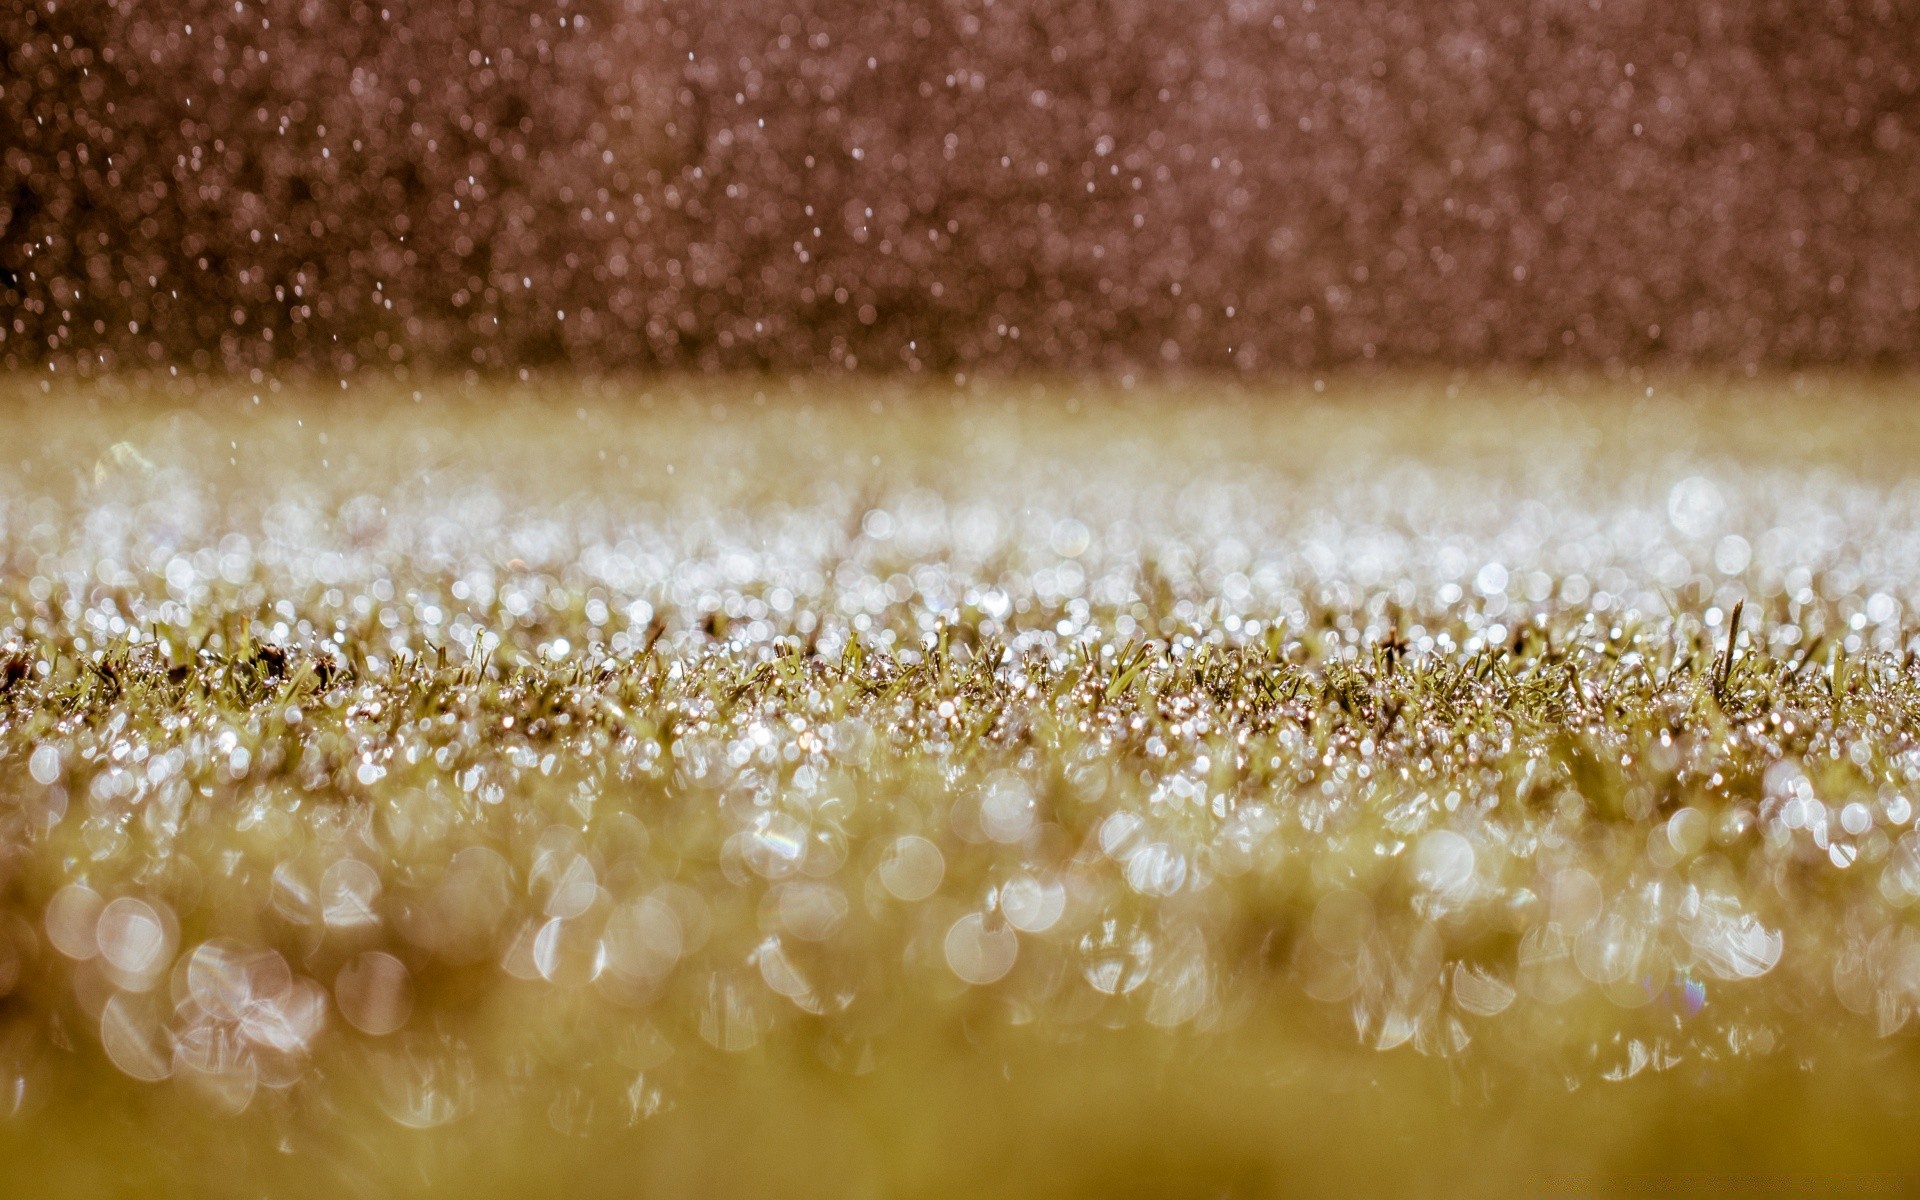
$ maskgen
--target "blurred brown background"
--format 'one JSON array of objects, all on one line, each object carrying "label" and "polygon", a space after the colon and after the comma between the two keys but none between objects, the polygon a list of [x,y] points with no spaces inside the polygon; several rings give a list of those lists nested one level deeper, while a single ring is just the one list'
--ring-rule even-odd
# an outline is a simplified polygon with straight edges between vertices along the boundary
[{"label": "blurred brown background", "polygon": [[1903,0],[1698,3],[1600,0],[983,0],[785,5],[739,0],[110,0],[2,0],[0,41],[0,365],[345,371],[371,366],[971,369],[1300,368],[1355,363],[1913,364],[1920,359],[1920,8]]}]

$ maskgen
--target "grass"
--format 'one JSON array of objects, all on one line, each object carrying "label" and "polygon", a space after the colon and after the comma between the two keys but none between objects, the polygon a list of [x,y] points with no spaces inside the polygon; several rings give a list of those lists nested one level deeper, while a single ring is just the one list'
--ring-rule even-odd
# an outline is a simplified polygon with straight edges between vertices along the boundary
[{"label": "grass", "polygon": [[1920,582],[1908,385],[1897,379],[1641,385],[1373,379],[1277,396],[1094,394],[1004,384],[963,395],[718,385],[330,396],[98,388],[17,402],[25,456],[1,476],[0,1072],[10,1158],[34,1194],[1149,1195],[1490,1194],[1655,1187],[1910,1190],[1920,972],[1916,629]]}]

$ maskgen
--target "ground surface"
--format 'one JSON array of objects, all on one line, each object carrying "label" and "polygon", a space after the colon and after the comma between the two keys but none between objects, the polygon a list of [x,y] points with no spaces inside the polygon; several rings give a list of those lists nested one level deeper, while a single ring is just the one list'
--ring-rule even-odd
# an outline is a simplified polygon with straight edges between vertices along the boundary
[{"label": "ground surface", "polygon": [[1920,1072],[1911,1019],[1919,1002],[1920,512],[1913,386],[1892,380],[1620,383],[1381,379],[1257,396],[1002,385],[957,396],[868,385],[280,390],[11,386],[12,455],[0,464],[0,1094],[10,1158],[39,1194],[368,1194],[791,1195],[1465,1193],[1620,1194],[1654,1172],[1684,1188],[1911,1191]]}]

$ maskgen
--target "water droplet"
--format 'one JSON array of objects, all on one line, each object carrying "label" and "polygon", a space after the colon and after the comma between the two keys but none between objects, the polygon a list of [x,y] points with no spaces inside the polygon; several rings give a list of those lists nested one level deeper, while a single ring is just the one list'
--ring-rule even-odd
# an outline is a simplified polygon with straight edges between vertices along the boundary
[{"label": "water droplet", "polygon": [[753,954],[753,958],[763,980],[769,989],[780,995],[797,1000],[811,995],[812,987],[788,954],[778,937],[771,937],[760,944]]},{"label": "water droplet", "polygon": [[969,984],[986,985],[1001,979],[1012,969],[1019,950],[1017,933],[1005,926],[990,928],[985,914],[971,913],[962,917],[951,926],[944,940],[945,957],[954,974]]},{"label": "water droplet", "polygon": [[838,930],[848,914],[849,905],[844,893],[838,887],[822,882],[781,884],[778,892],[777,909],[782,927],[793,936],[810,941],[820,941],[829,938]]},{"label": "water droplet", "polygon": [[1025,780],[1011,772],[1000,772],[995,775],[982,794],[980,802],[980,822],[982,830],[991,840],[1002,843],[1015,843],[1026,837],[1035,824],[1036,800]]},{"label": "water droplet", "polygon": [[803,860],[807,846],[807,828],[792,816],[778,812],[766,812],[758,815],[745,837],[742,852],[749,867],[757,874],[769,880],[784,879],[795,872]]},{"label": "water droplet", "polygon": [[384,1048],[372,1061],[378,1102],[390,1120],[410,1129],[432,1129],[455,1121],[473,1108],[477,1091],[477,1071],[464,1046],[447,1040],[433,1041],[421,1035],[402,1034],[394,1046]]},{"label": "water droplet", "polygon": [[1205,1009],[1212,992],[1211,972],[1204,952],[1179,955],[1172,964],[1162,964],[1149,991],[1145,1017],[1150,1024],[1165,1028],[1171,1028],[1193,1020]]},{"label": "water droplet", "polygon": [[276,1001],[285,997],[292,987],[292,973],[283,957],[273,950],[249,946],[233,939],[221,938],[202,943],[189,957],[185,979],[191,996],[203,1011],[225,1021],[239,1021],[245,1017],[250,1006],[261,1001]]},{"label": "water droplet", "polygon": [[1423,834],[1413,849],[1410,860],[1415,883],[1439,902],[1449,905],[1464,903],[1474,892],[1476,859],[1474,845],[1463,836],[1450,830],[1436,829]]},{"label": "water droplet", "polygon": [[1551,881],[1549,912],[1551,922],[1565,932],[1572,932],[1582,928],[1597,916],[1601,908],[1603,896],[1599,885],[1591,873],[1580,867],[1569,867],[1558,872]]},{"label": "water droplet", "polygon": [[1185,856],[1166,843],[1152,842],[1138,848],[1126,859],[1126,877],[1130,888],[1143,895],[1161,897],[1174,895],[1184,887],[1188,876],[1188,865]]},{"label": "water droplet", "polygon": [[715,973],[710,980],[699,1013],[699,1029],[701,1038],[717,1049],[729,1052],[744,1052],[757,1044],[771,1021],[752,990],[742,981],[726,974]]},{"label": "water droplet", "polygon": [[173,950],[170,924],[154,906],[143,900],[132,897],[119,897],[105,906],[96,924],[95,938],[103,958],[124,976],[149,979],[169,964]]},{"label": "water droplet", "polygon": [[55,746],[43,744],[35,749],[29,757],[29,774],[34,781],[44,786],[50,786],[59,781],[61,773],[61,754]]},{"label": "water droplet", "polygon": [[543,910],[547,916],[558,919],[568,919],[578,917],[590,910],[598,895],[597,877],[592,864],[584,854],[575,853],[567,856],[550,870],[546,882]]},{"label": "water droplet", "polygon": [[1677,810],[1668,820],[1666,830],[1668,841],[1674,852],[1681,857],[1689,857],[1699,852],[1706,844],[1710,832],[1708,817],[1699,809],[1688,806]]},{"label": "water droplet", "polygon": [[1574,961],[1581,974],[1591,982],[1604,985],[1625,978],[1636,969],[1643,947],[1640,927],[1621,913],[1610,913],[1592,923],[1574,939],[1573,950]]},{"label": "water droplet", "polygon": [[333,862],[322,875],[319,895],[323,921],[329,929],[344,931],[370,929],[379,926],[380,918],[374,907],[382,889],[379,873],[369,864],[357,858],[348,857]]},{"label": "water droplet", "polygon": [[1510,1006],[1518,993],[1513,985],[1487,967],[1461,962],[1456,963],[1450,977],[1451,993],[1456,1005],[1464,1011],[1479,1017],[1495,1016]]},{"label": "water droplet", "polygon": [[1866,833],[1872,825],[1872,813],[1866,804],[1856,801],[1843,806],[1840,816],[1840,823],[1845,833],[1857,837]]},{"label": "water droplet", "polygon": [[603,935],[605,963],[615,973],[634,981],[651,982],[659,980],[674,968],[682,953],[682,934],[679,920],[672,909],[658,897],[647,896],[618,905],[609,916]]},{"label": "water droplet", "polygon": [[284,995],[258,1001],[251,1005],[240,1023],[241,1030],[257,1048],[270,1049],[284,1056],[297,1056],[307,1053],[325,1024],[328,1004],[326,990],[313,980],[298,976]]},{"label": "water droplet", "polygon": [[117,992],[107,1003],[101,1015],[100,1034],[102,1048],[113,1065],[130,1077],[147,1082],[160,1082],[171,1076],[173,1068],[173,1051],[169,1043],[163,1013],[159,1005],[147,999]]},{"label": "water droplet", "polygon": [[174,1043],[173,1072],[177,1079],[220,1111],[235,1116],[248,1107],[258,1086],[258,1068],[251,1049],[233,1025],[201,1019],[179,1033]]},{"label": "water droplet", "polygon": [[1340,956],[1350,956],[1357,953],[1373,929],[1374,919],[1372,902],[1364,895],[1351,889],[1339,888],[1326,893],[1317,903],[1311,921],[1311,928],[1315,942],[1331,953]]},{"label": "water droplet", "polygon": [[366,951],[357,955],[341,969],[335,980],[334,997],[343,1019],[362,1032],[374,1036],[382,1036],[398,1031],[406,1024],[413,1008],[413,989],[410,971],[397,957],[380,951]]},{"label": "water droplet", "polygon": [[1066,888],[1056,880],[1043,881],[1030,874],[1023,873],[1008,881],[1000,890],[999,907],[1009,925],[1023,932],[1039,934],[1053,927],[1065,912]]},{"label": "water droplet", "polygon": [[1141,836],[1145,821],[1138,815],[1130,811],[1122,810],[1108,815],[1101,823],[1098,836],[1102,851],[1114,860],[1125,860]]},{"label": "water droplet", "polygon": [[1571,943],[1567,934],[1555,923],[1529,930],[1519,946],[1516,983],[1519,990],[1534,999],[1549,1004],[1562,1003],[1580,993],[1585,983],[1573,960]]},{"label": "water droplet", "polygon": [[1713,481],[1698,475],[1682,479],[1673,486],[1668,497],[1668,516],[1674,527],[1686,536],[1700,538],[1710,534],[1725,511],[1725,501],[1719,488]]},{"label": "water droplet", "polygon": [[944,859],[937,845],[925,838],[917,835],[906,835],[894,839],[889,845],[878,867],[881,883],[892,895],[903,901],[914,902],[926,899],[939,888],[945,869]]},{"label": "water droplet", "polygon": [[56,892],[47,907],[45,921],[49,942],[62,954],[76,960],[89,960],[99,952],[96,937],[97,924],[106,904],[99,894],[84,884],[67,884]]},{"label": "water droplet", "polygon": [[271,904],[275,912],[288,921],[298,925],[307,925],[313,922],[318,904],[310,876],[299,863],[289,860],[277,865],[273,873],[271,887]]},{"label": "water droplet", "polygon": [[552,918],[543,924],[534,938],[532,949],[533,962],[541,977],[552,983],[564,986],[577,986],[592,982],[606,965],[605,951],[595,922],[589,915],[577,918]]},{"label": "water droplet", "polygon": [[1698,957],[1699,967],[1713,977],[1729,980],[1758,977],[1770,971],[1782,953],[1784,940],[1780,932],[1766,928],[1751,914],[1738,911],[1728,900],[1710,900],[1704,904],[1700,913],[1684,924],[1683,931]]},{"label": "water droplet", "polygon": [[1109,919],[1097,930],[1083,936],[1079,948],[1083,961],[1083,975],[1094,990],[1111,995],[1130,994],[1146,981],[1153,961],[1153,942],[1145,931],[1123,927]]}]

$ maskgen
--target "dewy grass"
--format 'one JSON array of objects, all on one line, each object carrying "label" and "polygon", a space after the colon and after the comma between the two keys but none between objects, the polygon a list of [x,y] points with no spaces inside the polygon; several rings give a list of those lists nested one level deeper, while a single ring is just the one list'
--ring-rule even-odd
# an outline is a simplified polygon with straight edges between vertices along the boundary
[{"label": "dewy grass", "polygon": [[23,1193],[257,1195],[525,1192],[638,1195],[1491,1192],[1674,1179],[1908,1187],[1920,984],[1919,683],[1910,615],[1920,598],[1920,497],[1900,472],[1915,443],[1898,382],[1615,390],[1377,380],[1378,404],[1350,394],[1179,400],[984,389],[968,396],[726,388],[325,402],[302,396],[89,397],[17,412],[33,447],[1,480],[0,1099]]}]

